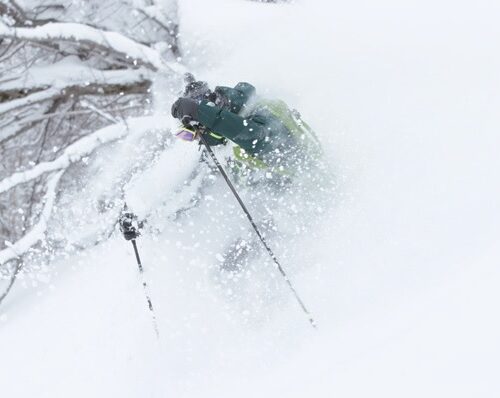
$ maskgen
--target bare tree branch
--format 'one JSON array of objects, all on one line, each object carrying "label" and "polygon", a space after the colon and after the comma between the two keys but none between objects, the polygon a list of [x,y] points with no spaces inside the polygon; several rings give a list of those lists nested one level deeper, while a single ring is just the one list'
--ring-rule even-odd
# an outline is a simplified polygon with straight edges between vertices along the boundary
[{"label": "bare tree branch", "polygon": [[[153,120],[151,116],[133,118],[125,122],[122,122],[102,128],[90,135],[86,136],[69,146],[64,150],[63,154],[53,161],[40,163],[31,169],[26,171],[14,173],[14,174],[0,182],[0,193],[5,192],[20,184],[26,183],[47,173],[65,169],[73,163],[88,155],[100,146],[106,143],[117,140],[123,137],[128,133],[128,128],[133,129],[134,133],[142,132],[151,128],[146,122]],[[155,123],[162,119],[157,117]]]},{"label": "bare tree branch", "polygon": [[15,1],[11,0],[2,0],[0,3],[0,15],[4,15],[8,18],[13,20],[16,25],[20,26],[25,24],[27,18],[23,10]]},{"label": "bare tree branch", "polygon": [[18,259],[17,259],[8,285],[5,291],[4,291],[0,297],[0,304],[2,303],[5,298],[6,298],[13,286],[22,267],[22,262]]},{"label": "bare tree branch", "polygon": [[[72,165],[79,162],[104,144],[120,139],[127,134],[142,134],[153,127],[150,117],[130,118],[142,108],[146,113],[151,103],[151,84],[159,74],[175,80],[186,70],[176,62],[168,62],[172,54],[176,59],[180,57],[176,0],[127,0],[108,3],[84,2],[76,14],[74,7],[64,7],[70,2],[25,0],[0,0],[0,61],[2,65],[0,76],[0,154],[0,250],[5,247],[3,241],[17,242],[0,251],[0,264],[15,265],[8,291],[13,285],[27,255],[34,253],[30,248],[41,246],[39,242],[46,242],[46,218],[37,219],[37,212],[48,214],[49,199],[55,199],[63,173]],[[167,121],[155,116],[156,124]],[[70,170],[79,175],[79,166]],[[122,18],[130,12],[130,20]]]},{"label": "bare tree branch", "polygon": [[[0,92],[0,98],[8,101],[4,103],[0,103],[0,115],[11,112],[19,108],[33,105],[38,103],[44,101],[55,98],[60,94],[61,90],[54,88],[50,88],[40,91],[36,91],[21,98],[13,99],[9,101],[8,99],[10,97],[15,97],[15,95],[10,96],[8,92]],[[0,139],[1,141],[1,134]]]},{"label": "bare tree branch", "polygon": [[146,94],[151,84],[152,77],[148,71],[143,69],[131,70],[106,70],[102,71],[77,64],[71,65],[65,64],[53,67],[50,74],[43,74],[44,70],[38,71],[36,67],[26,74],[13,76],[5,79],[4,83],[0,83],[0,114],[42,101],[62,96],[68,96],[73,94],[86,95],[137,94]]},{"label": "bare tree branch", "polygon": [[177,3],[175,2],[171,5],[170,16],[160,7],[154,1],[150,1],[151,5],[135,9],[149,20],[153,21],[167,33],[167,42],[172,53],[176,58],[181,56],[178,40],[179,34],[178,23],[176,22],[177,16]]},{"label": "bare tree branch", "polygon": [[14,244],[9,245],[7,249],[0,251],[0,266],[13,259],[21,257],[24,254],[36,243],[43,239],[47,226],[47,222],[52,212],[57,193],[57,186],[64,170],[60,170],[51,177],[47,185],[47,191],[44,202],[44,207],[40,215],[38,223],[24,236]]},{"label": "bare tree branch", "polygon": [[97,49],[105,54],[111,54],[123,62],[128,64],[133,67],[143,66],[154,71],[180,71],[182,68],[178,65],[165,62],[157,51],[117,32],[107,31],[101,30],[84,24],[72,23],[50,23],[33,28],[11,27],[0,24],[0,39],[22,40],[39,43],[46,43],[63,42],[93,49]]},{"label": "bare tree branch", "polygon": [[35,26],[44,24],[55,21],[52,19],[43,19],[33,18],[29,17],[25,11],[18,5],[16,1],[12,0],[0,0],[0,14],[5,16],[13,21],[13,26]]}]

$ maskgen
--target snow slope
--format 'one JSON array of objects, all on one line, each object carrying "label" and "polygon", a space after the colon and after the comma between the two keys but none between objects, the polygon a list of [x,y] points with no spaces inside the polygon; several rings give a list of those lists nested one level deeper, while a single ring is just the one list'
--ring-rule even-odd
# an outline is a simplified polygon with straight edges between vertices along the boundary
[{"label": "snow slope", "polygon": [[[290,5],[269,5],[236,0],[185,0],[181,2],[181,32],[186,47],[194,50],[185,59],[194,73],[214,84],[233,84],[243,79],[254,83],[261,92],[284,99],[299,110],[321,137],[339,185],[328,213],[317,224],[317,234],[303,236],[285,265],[320,326],[312,331],[282,283],[274,281],[275,296],[256,307],[261,316],[247,317],[241,292],[229,292],[235,285],[215,283],[216,253],[194,246],[210,219],[200,211],[181,227],[158,216],[159,234],[142,237],[139,243],[159,323],[161,342],[156,342],[130,246],[117,236],[97,247],[52,263],[38,280],[25,278],[0,309],[0,389],[6,397],[116,396],[125,397],[253,397],[257,396],[320,397],[415,397],[468,396],[495,397],[500,393],[498,370],[500,322],[494,310],[499,301],[500,259],[498,160],[500,57],[497,43],[499,6],[496,2],[406,1],[303,1]],[[139,160],[141,154],[115,146],[107,155],[111,160],[114,152]],[[155,183],[144,184],[144,196],[162,194]],[[232,201],[218,185],[213,200]],[[228,216],[236,219],[232,228],[242,223],[233,207]],[[265,269],[248,281],[263,283]],[[237,285],[244,292],[253,292],[249,283]],[[148,176],[161,176],[161,168],[152,168]],[[192,155],[181,154],[178,162]]]}]

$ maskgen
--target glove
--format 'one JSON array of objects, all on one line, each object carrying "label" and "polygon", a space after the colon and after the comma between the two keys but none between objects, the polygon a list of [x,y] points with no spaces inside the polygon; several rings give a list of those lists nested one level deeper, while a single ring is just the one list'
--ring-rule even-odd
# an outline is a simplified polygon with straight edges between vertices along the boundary
[{"label": "glove", "polygon": [[140,234],[139,228],[141,228],[141,224],[137,222],[137,217],[134,213],[126,212],[121,215],[119,222],[120,226],[121,233],[122,232],[125,239],[128,240],[136,239]]},{"label": "glove", "polygon": [[127,241],[130,240],[136,239],[139,235],[138,231],[137,231],[133,228],[130,230],[126,230],[128,231],[123,232],[124,237]]},{"label": "glove", "polygon": [[173,117],[181,120],[188,116],[190,120],[194,121],[198,121],[198,103],[190,98],[182,97],[177,99],[172,106],[171,112]]}]

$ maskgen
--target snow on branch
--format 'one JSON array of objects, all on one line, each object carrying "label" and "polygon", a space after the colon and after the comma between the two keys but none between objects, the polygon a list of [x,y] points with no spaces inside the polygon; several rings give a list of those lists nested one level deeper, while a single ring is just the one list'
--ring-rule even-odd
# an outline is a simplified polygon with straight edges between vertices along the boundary
[{"label": "snow on branch", "polygon": [[179,57],[181,56],[178,40],[179,34],[178,17],[178,6],[176,1],[171,1],[168,7],[166,7],[164,2],[160,5],[154,0],[145,1],[137,0],[135,2],[135,9],[140,13],[149,19],[154,22],[166,32],[168,36],[168,44],[171,51],[174,56]]},{"label": "snow on branch", "polygon": [[10,244],[6,249],[0,251],[0,266],[11,260],[18,258],[23,255],[33,246],[44,239],[48,221],[52,212],[57,194],[57,187],[64,170],[61,170],[52,176],[49,180],[47,186],[47,192],[44,199],[44,206],[39,218],[38,223],[33,226],[31,230],[14,244]]},{"label": "snow on branch", "polygon": [[21,76],[16,76],[5,79],[6,83],[0,84],[0,102],[0,116],[4,122],[0,128],[0,144],[16,135],[18,131],[22,131],[28,125],[34,121],[43,119],[44,107],[42,106],[35,109],[31,106],[74,96],[92,95],[97,96],[131,94],[148,94],[152,81],[151,72],[143,68],[132,70],[113,70],[101,71],[76,63],[66,60],[49,67],[33,67]]},{"label": "snow on branch", "polygon": [[[4,100],[11,98],[10,102],[0,104],[0,114],[34,103],[71,93],[80,94],[119,94],[121,90],[126,93],[145,93],[151,84],[152,77],[149,71],[145,69],[98,70],[81,64],[64,60],[57,64],[44,67],[33,67],[23,74],[5,78],[4,83],[0,83],[0,97]],[[24,98],[17,99],[20,95]]]},{"label": "snow on branch", "polygon": [[0,15],[4,16],[11,20],[16,24],[20,25],[24,24],[27,18],[24,12],[14,1],[8,0],[2,0],[0,3]]},{"label": "snow on branch", "polygon": [[48,19],[30,18],[20,5],[13,0],[0,0],[0,16],[4,17],[8,21],[12,24],[19,26],[34,26],[47,23],[53,21],[53,20]]},{"label": "snow on branch", "polygon": [[159,123],[167,123],[167,118],[147,116],[143,117],[131,118],[123,122],[117,123],[103,128],[89,135],[84,137],[67,147],[59,157],[53,161],[40,163],[28,170],[15,173],[0,182],[0,193],[5,192],[16,186],[27,182],[37,178],[44,174],[68,168],[71,164],[79,161],[84,157],[89,155],[101,145],[117,140],[125,136],[130,131],[137,135],[153,128]]},{"label": "snow on branch", "polygon": [[37,103],[51,99],[57,96],[60,92],[60,90],[54,88],[50,88],[45,90],[36,92],[25,97],[13,100],[9,102],[4,103],[0,103],[0,115],[14,110],[22,107],[27,106],[33,105]]},{"label": "snow on branch", "polygon": [[59,181],[69,165],[80,160],[102,145],[126,136],[129,132],[134,135],[139,135],[168,123],[169,118],[158,116],[147,116],[132,118],[103,128],[90,135],[79,140],[66,148],[62,155],[54,161],[41,163],[26,172],[16,173],[0,182],[0,194],[17,185],[34,179],[46,173],[55,172],[47,184],[47,192],[44,199],[44,206],[38,222],[26,235],[0,252],[0,266],[27,253],[31,247],[44,239],[48,221],[52,213],[54,207]]},{"label": "snow on branch", "polygon": [[139,66],[143,66],[154,71],[164,71],[169,69],[178,73],[182,73],[182,67],[176,64],[166,62],[161,56],[159,52],[154,49],[129,38],[117,32],[101,30],[84,24],[76,23],[50,23],[32,28],[18,27],[11,27],[0,23],[0,38],[16,40],[23,40],[40,43],[49,43],[53,44],[54,41],[62,41],[72,43],[78,43],[82,45],[88,45],[106,52],[112,52],[123,58],[130,64]]}]

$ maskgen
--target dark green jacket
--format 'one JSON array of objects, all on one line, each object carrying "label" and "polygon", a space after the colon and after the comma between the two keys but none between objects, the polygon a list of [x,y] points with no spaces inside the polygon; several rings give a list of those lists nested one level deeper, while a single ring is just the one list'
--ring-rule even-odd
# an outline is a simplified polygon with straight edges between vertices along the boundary
[{"label": "dark green jacket", "polygon": [[203,101],[198,107],[198,120],[211,131],[232,141],[242,148],[248,153],[258,158],[263,158],[267,154],[277,149],[281,152],[296,145],[294,137],[281,120],[274,115],[264,106],[259,106],[258,102],[254,102],[255,87],[248,83],[238,83],[234,88],[216,87],[215,92],[228,100],[223,106],[216,106],[213,102]]}]

